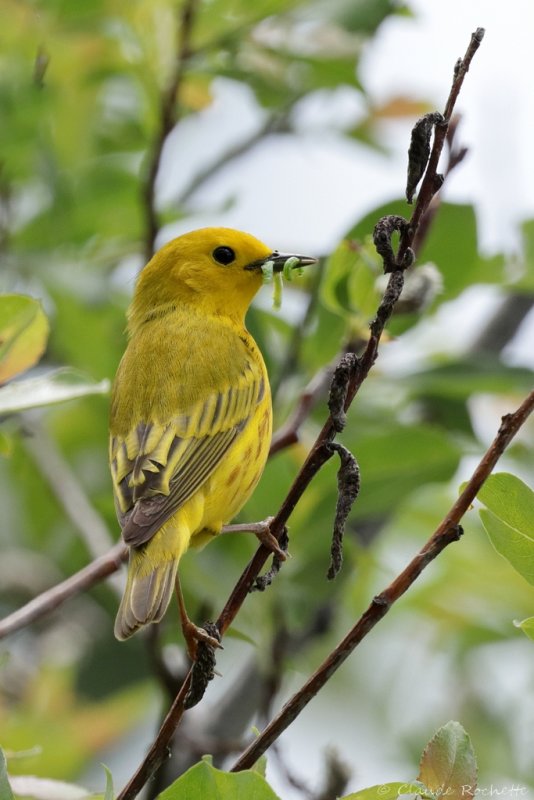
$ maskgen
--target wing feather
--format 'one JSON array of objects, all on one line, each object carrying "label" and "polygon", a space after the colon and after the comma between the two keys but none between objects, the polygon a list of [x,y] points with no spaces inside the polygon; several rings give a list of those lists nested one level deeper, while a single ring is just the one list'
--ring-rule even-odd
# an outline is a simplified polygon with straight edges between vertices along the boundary
[{"label": "wing feather", "polygon": [[141,421],[124,436],[114,435],[110,441],[110,457],[117,513],[121,523],[124,541],[131,546],[139,546],[149,541],[157,531],[207,480],[244,427],[264,395],[265,384],[260,365],[251,360],[247,360],[237,383],[211,392],[167,422]]}]

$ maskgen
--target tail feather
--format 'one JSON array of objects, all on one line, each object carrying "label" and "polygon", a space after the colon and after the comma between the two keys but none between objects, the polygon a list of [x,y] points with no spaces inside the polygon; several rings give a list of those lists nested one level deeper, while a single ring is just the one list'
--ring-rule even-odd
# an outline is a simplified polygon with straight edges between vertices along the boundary
[{"label": "tail feather", "polygon": [[168,607],[174,588],[178,564],[178,559],[167,560],[157,565],[152,564],[147,573],[147,559],[143,549],[136,550],[132,549],[130,553],[130,560],[126,588],[116,618],[114,630],[117,639],[124,640],[130,636],[141,627],[147,624],[160,621]]}]

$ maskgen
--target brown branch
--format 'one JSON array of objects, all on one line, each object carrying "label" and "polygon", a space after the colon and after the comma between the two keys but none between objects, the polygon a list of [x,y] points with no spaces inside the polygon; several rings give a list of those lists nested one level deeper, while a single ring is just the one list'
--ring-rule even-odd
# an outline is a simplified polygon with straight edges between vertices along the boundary
[{"label": "brown branch", "polygon": [[[446,141],[448,148],[448,155],[447,162],[444,169],[444,178],[446,181],[450,174],[464,159],[468,152],[467,147],[457,146],[456,141],[460,119],[460,115],[456,114],[449,121]],[[416,234],[413,239],[412,246],[414,253],[419,254],[421,251],[437,214],[441,205],[441,193],[434,195],[430,203],[421,218]]]},{"label": "brown branch", "polygon": [[56,609],[67,599],[88,589],[100,581],[116,572],[127,557],[127,549],[121,541],[115,545],[108,553],[96,559],[84,568],[67,579],[41,594],[19,609],[0,621],[0,639],[26,626]]},{"label": "brown branch", "polygon": [[252,743],[233,766],[230,771],[238,771],[250,768],[301,712],[332,676],[364,638],[385,615],[391,607],[412,585],[426,567],[452,542],[458,540],[463,531],[458,523],[469,509],[480,489],[508,445],[534,409],[534,390],[516,411],[503,417],[498,433],[476,468],[471,478],[449,512],[421,550],[387,588],[374,598],[368,608],[338,646],[330,654],[312,676],[285,704],[282,710]]},{"label": "brown branch", "polygon": [[456,102],[472,60],[482,41],[485,32],[483,28],[478,28],[472,35],[464,57],[459,59],[456,64],[451,88],[443,114],[443,122],[437,124],[434,130],[434,139],[430,157],[417,199],[413,213],[408,225],[401,236],[397,260],[400,262],[413,245],[415,236],[434,195],[441,185],[442,180],[438,178],[438,165],[442,150],[444,145]]},{"label": "brown branch", "polygon": [[190,41],[198,0],[185,0],[181,11],[177,33],[177,52],[174,69],[167,87],[162,93],[160,102],[159,117],[159,128],[156,133],[148,157],[145,179],[142,188],[142,197],[145,219],[145,256],[147,261],[154,255],[155,243],[159,228],[155,199],[155,187],[164,144],[168,136],[178,121],[179,115],[177,104],[178,95],[186,73],[187,64],[191,54],[190,49]]}]

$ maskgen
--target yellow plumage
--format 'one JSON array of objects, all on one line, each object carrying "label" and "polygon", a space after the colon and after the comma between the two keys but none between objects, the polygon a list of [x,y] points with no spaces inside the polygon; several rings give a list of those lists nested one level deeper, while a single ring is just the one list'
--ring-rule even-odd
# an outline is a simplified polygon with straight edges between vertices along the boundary
[{"label": "yellow plumage", "polygon": [[[123,537],[130,550],[127,584],[115,623],[115,635],[122,640],[147,623],[161,620],[174,588],[179,560],[188,547],[206,544],[238,512],[258,482],[268,454],[272,422],[270,390],[264,360],[243,322],[250,302],[262,284],[262,266],[271,259],[281,268],[287,257],[275,253],[252,236],[225,228],[208,228],[182,235],[161,249],[141,272],[128,316],[129,341],[113,386],[110,425],[110,461],[116,506]],[[312,263],[312,258],[299,257],[301,264]]]}]

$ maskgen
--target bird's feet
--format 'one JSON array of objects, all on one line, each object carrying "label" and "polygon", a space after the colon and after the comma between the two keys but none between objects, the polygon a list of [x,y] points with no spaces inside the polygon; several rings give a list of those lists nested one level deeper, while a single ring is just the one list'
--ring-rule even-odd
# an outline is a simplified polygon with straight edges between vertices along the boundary
[{"label": "bird's feet", "polygon": [[[187,649],[191,661],[195,662],[197,658],[198,643],[202,642],[214,649],[223,649],[220,639],[213,636],[204,629],[194,624],[189,617],[186,609],[178,573],[175,580],[175,586],[176,594],[180,616],[181,626]],[[212,630],[216,631],[214,625]]]},{"label": "bird's feet", "polygon": [[185,640],[189,657],[193,663],[197,660],[197,650],[200,642],[204,643],[214,649],[224,649],[219,639],[211,635],[203,628],[196,625],[186,616],[181,619],[182,632]]},{"label": "bird's feet", "polygon": [[281,548],[277,538],[271,532],[270,527],[274,518],[271,516],[262,521],[254,523],[243,523],[225,526],[222,531],[224,533],[247,532],[253,533],[257,537],[261,544],[267,548],[271,552],[277,556],[280,561],[284,561],[289,557],[289,553]]}]

